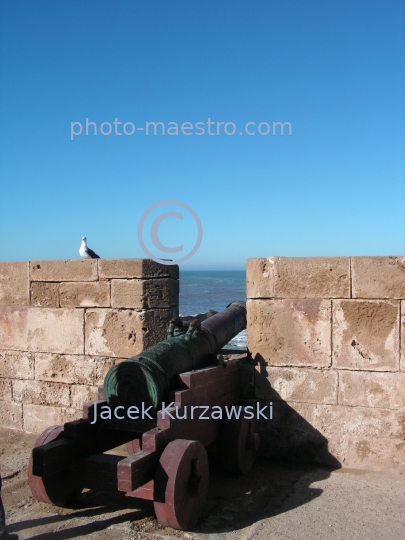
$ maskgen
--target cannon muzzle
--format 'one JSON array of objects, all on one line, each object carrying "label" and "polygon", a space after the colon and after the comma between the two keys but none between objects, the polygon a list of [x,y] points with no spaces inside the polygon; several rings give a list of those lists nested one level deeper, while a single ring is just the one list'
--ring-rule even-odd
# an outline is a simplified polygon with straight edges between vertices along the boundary
[{"label": "cannon muzzle", "polygon": [[156,344],[137,355],[111,368],[104,379],[104,393],[110,407],[124,406],[125,408],[135,406],[141,409],[143,403],[144,408],[152,406],[154,412],[160,409],[162,402],[168,399],[170,391],[175,390],[178,386],[179,374],[215,364],[217,355],[228,342],[246,327],[246,303],[242,301],[233,301],[225,310],[210,317],[201,323],[197,320],[192,321],[186,330],[180,318],[170,320],[167,339]]}]

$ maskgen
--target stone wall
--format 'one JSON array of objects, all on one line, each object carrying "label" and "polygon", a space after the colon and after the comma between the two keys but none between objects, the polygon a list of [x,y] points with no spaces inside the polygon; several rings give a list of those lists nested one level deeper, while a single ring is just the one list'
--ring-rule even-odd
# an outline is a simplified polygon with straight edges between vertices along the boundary
[{"label": "stone wall", "polygon": [[178,267],[159,264],[147,259],[101,259],[97,260],[74,260],[11,262],[0,262],[0,425],[30,432],[40,432],[52,424],[59,424],[80,417],[83,403],[97,398],[97,386],[102,384],[106,373],[114,365],[165,338],[168,320],[178,314]]},{"label": "stone wall", "polygon": [[256,398],[273,401],[273,420],[261,423],[263,452],[270,457],[285,457],[301,460],[314,460],[325,464],[364,469],[405,468],[405,257],[355,257],[299,258],[270,257],[266,259],[249,259],[247,264],[248,328],[248,348],[251,359],[256,364],[254,378]]}]

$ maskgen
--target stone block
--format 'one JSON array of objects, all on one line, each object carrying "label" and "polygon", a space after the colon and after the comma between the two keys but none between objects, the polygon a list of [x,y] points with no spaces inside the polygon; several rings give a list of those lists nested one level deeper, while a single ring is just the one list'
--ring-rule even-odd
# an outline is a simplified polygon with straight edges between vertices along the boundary
[{"label": "stone block", "polygon": [[52,260],[30,261],[30,277],[31,281],[45,281],[54,282],[75,281],[79,282],[86,281],[97,281],[98,277],[97,259],[86,259],[84,260],[78,259],[72,260]]},{"label": "stone block", "polygon": [[23,428],[23,418],[22,405],[11,401],[0,401],[0,427],[22,430]]},{"label": "stone block", "polygon": [[84,404],[98,399],[98,386],[71,385],[71,407],[77,410],[82,410]]},{"label": "stone block", "polygon": [[382,256],[378,257],[351,257],[352,271],[352,292],[353,298],[400,299],[405,299],[405,257],[385,257]]},{"label": "stone block", "polygon": [[53,425],[61,425],[64,423],[62,415],[62,410],[60,407],[56,407],[33,404],[23,404],[23,430],[28,433],[42,433],[44,430]]},{"label": "stone block", "polygon": [[146,348],[166,338],[168,322],[174,315],[174,310],[166,309],[139,312],[134,310],[106,309],[88,309],[86,313],[85,332],[86,354],[124,358],[128,358],[139,353]]},{"label": "stone block", "polygon": [[[10,379],[2,378],[0,378],[0,401],[11,401],[12,399],[12,384]],[[0,373],[3,374],[1,371],[0,369]]]},{"label": "stone block", "polygon": [[316,410],[315,417],[312,425],[324,435],[328,439],[349,435],[357,437],[399,439],[405,439],[405,411],[378,408],[380,409],[357,407],[352,407],[340,405],[316,405]]},{"label": "stone block", "polygon": [[377,300],[333,300],[333,330],[332,341],[333,345],[332,360],[334,366],[341,369],[387,371],[397,371],[399,367],[399,301]]},{"label": "stone block", "polygon": [[294,452],[304,449],[309,438],[321,439],[326,443],[331,440],[329,448],[339,461],[343,454],[335,451],[348,435],[361,438],[382,439],[400,439],[404,438],[405,422],[405,411],[397,411],[386,409],[378,409],[333,405],[304,403],[277,401],[273,401],[273,421],[262,421],[262,427],[264,431],[272,434],[272,444],[277,445],[276,437],[288,438],[289,444],[295,447]]},{"label": "stone block", "polygon": [[59,296],[59,283],[39,282],[31,282],[31,305],[38,307],[58,308],[60,307]]},{"label": "stone block", "polygon": [[35,380],[13,380],[13,397],[14,401],[26,404],[32,404],[56,406],[70,406],[70,391],[68,385],[51,382],[46,382]]},{"label": "stone block", "polygon": [[92,385],[98,385],[103,384],[104,378],[109,370],[117,363],[117,359],[100,356],[67,355],[57,354],[37,353],[35,356],[35,378],[42,381],[48,381],[59,382],[69,384]]},{"label": "stone block", "polygon": [[77,410],[71,407],[62,407],[61,410],[62,424],[80,419],[83,417],[83,411],[81,410]]},{"label": "stone block", "polygon": [[262,298],[350,298],[350,257],[314,257],[300,258],[278,257],[247,259],[247,295],[248,299]]},{"label": "stone block", "polygon": [[65,355],[41,353],[35,354],[35,377],[37,380],[57,382],[69,384],[88,385],[102,385],[108,370],[118,362],[116,358],[94,356],[72,355]]},{"label": "stone block", "polygon": [[171,277],[177,279],[179,278],[179,269],[178,265],[164,265],[156,262],[150,259],[99,259],[99,276],[104,279],[117,278],[122,278],[126,279],[137,278],[143,279],[150,278]]},{"label": "stone block", "polygon": [[7,305],[28,305],[30,300],[29,299],[29,262],[0,262],[0,304]]},{"label": "stone block", "polygon": [[356,437],[347,436],[342,444],[344,457],[343,466],[348,468],[368,470],[405,470],[405,441],[400,439]]},{"label": "stone block", "polygon": [[294,403],[288,404],[282,401],[274,401],[273,406],[273,421],[261,420],[259,426],[261,437],[260,454],[268,458],[287,459],[298,461],[309,461],[330,466],[339,466],[362,469],[403,469],[405,444],[402,436],[404,416],[401,412],[357,408],[332,405],[319,405],[303,403]]},{"label": "stone block", "polygon": [[290,402],[337,404],[338,379],[338,375],[335,371],[327,370],[296,368],[287,368],[258,366],[256,370],[255,384],[256,390],[256,396],[260,399],[266,399],[275,400],[280,399]]},{"label": "stone block", "polygon": [[28,313],[30,308],[26,307],[22,307],[4,306],[0,305],[0,348],[24,351],[28,349],[27,332],[28,334]]},{"label": "stone block", "polygon": [[[312,427],[315,422],[316,416],[317,405],[315,404],[295,402],[290,404],[284,401],[273,401],[273,420],[267,423],[273,423],[278,426],[278,428],[288,431],[297,429],[297,432],[302,432],[306,429],[313,429]],[[304,427],[300,425],[303,420],[309,425]]]},{"label": "stone block", "polygon": [[[380,465],[374,468],[384,468],[390,462],[398,462],[402,451],[400,441],[403,444],[405,412],[381,409],[377,411],[370,408],[347,407],[338,405],[328,405],[301,403],[287,403],[283,401],[273,401],[273,421],[259,421],[261,437],[260,453],[269,458],[293,459],[299,461],[311,461],[325,465],[351,467],[359,466],[361,462],[350,449],[348,441],[370,441],[373,449],[379,448],[381,460]],[[377,463],[377,455],[373,455],[371,459],[365,460],[360,468],[367,468],[368,462],[371,469]],[[384,442],[387,446],[387,455],[384,455]]]},{"label": "stone block", "polygon": [[405,303],[404,299],[401,303],[401,360],[400,364],[401,368],[401,371],[405,371]]},{"label": "stone block", "polygon": [[247,307],[248,349],[252,358],[256,363],[265,364],[291,366],[305,366],[328,367],[331,362],[331,300],[300,299],[290,299],[288,300],[248,300]]},{"label": "stone block", "polygon": [[113,279],[111,283],[111,305],[115,308],[131,308],[140,310],[144,309],[163,308],[179,305],[179,281],[167,278],[165,279],[150,279],[146,280],[134,279],[129,280],[117,279]]},{"label": "stone block", "polygon": [[313,426],[316,414],[316,404],[296,403],[288,404],[283,401],[274,401],[273,406],[273,420],[259,420],[259,429],[261,440],[259,451],[261,455],[271,459],[286,459],[300,462],[307,461],[315,462],[330,466],[339,466],[339,461],[331,452],[328,447],[328,439],[318,430]]},{"label": "stone block", "polygon": [[11,306],[0,306],[0,339],[1,347],[8,349],[39,352],[58,352],[70,354],[78,354],[83,353],[84,342],[83,329],[84,311],[80,309],[58,309]]},{"label": "stone block", "polygon": [[401,373],[346,371],[339,371],[339,403],[343,405],[353,406],[386,408],[399,409],[405,409],[405,373]]},{"label": "stone block", "polygon": [[60,288],[60,299],[61,307],[110,307],[110,284],[104,280],[99,282],[87,282],[61,283]]},{"label": "stone block", "polygon": [[0,350],[0,373],[2,377],[13,379],[34,379],[34,354],[29,352],[6,351]]},{"label": "stone block", "polygon": [[[167,338],[167,331],[169,322],[173,317],[178,316],[178,306],[173,306],[165,309],[157,309],[140,312],[140,321],[142,322],[143,344],[143,349],[147,348]],[[127,358],[126,355],[116,355],[122,358]]]}]

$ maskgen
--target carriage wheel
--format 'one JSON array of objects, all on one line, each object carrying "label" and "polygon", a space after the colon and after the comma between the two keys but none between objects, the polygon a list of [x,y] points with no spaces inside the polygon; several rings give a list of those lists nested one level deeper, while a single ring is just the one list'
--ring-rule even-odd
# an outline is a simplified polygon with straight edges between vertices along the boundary
[{"label": "carriage wheel", "polygon": [[[77,501],[83,488],[77,484],[77,483],[67,471],[62,471],[43,478],[33,475],[32,471],[33,467],[33,459],[31,454],[28,466],[28,482],[31,489],[32,493],[36,499],[42,502],[55,504],[62,507],[69,506]],[[35,442],[34,448],[44,445],[55,440],[63,438],[63,426],[51,426],[44,431]]]},{"label": "carriage wheel", "polygon": [[233,418],[226,420],[222,436],[222,459],[225,470],[229,472],[235,472],[241,474],[246,474],[252,468],[259,445],[260,439],[259,434],[255,432],[256,428],[256,421],[243,418],[239,419]]},{"label": "carriage wheel", "polygon": [[154,487],[154,507],[157,518],[160,524],[182,530],[188,530],[196,524],[200,517],[207,497],[209,480],[209,468],[207,454],[204,447],[200,442],[178,439],[168,444],[161,457],[156,473]]}]

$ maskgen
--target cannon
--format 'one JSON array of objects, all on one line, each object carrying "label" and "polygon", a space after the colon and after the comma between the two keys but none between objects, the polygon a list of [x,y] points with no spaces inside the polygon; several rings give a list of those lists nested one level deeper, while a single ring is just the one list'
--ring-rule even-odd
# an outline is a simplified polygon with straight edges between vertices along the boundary
[{"label": "cannon", "polygon": [[214,364],[218,353],[233,337],[246,328],[246,303],[241,301],[235,301],[228,305],[224,311],[216,314],[202,323],[197,320],[192,321],[186,331],[181,318],[174,318],[170,322],[166,340],[158,343],[147,349],[140,354],[129,359],[110,369],[105,378],[104,385],[104,394],[110,406],[136,406],[140,407],[142,403],[156,412],[163,401],[168,399],[170,391],[175,389],[179,374]]},{"label": "cannon", "polygon": [[[226,344],[246,326],[246,304],[236,300],[225,309],[202,322],[195,320],[186,327],[178,317],[170,321],[166,339],[112,368],[106,375],[103,386],[99,388],[99,399],[83,405],[83,417],[60,426],[51,426],[37,439],[31,454],[28,470],[28,480],[32,493],[38,500],[61,506],[69,506],[77,502],[83,489],[87,488],[106,492],[121,492],[127,496],[153,501],[156,517],[161,525],[188,531],[201,517],[207,495],[209,469],[207,451],[215,450],[221,454],[223,466],[227,471],[245,474],[252,468],[259,443],[259,436],[256,432],[256,417],[250,410],[247,416],[240,405],[240,357],[223,362],[221,352]],[[126,444],[128,456],[113,454],[109,451]]]}]

